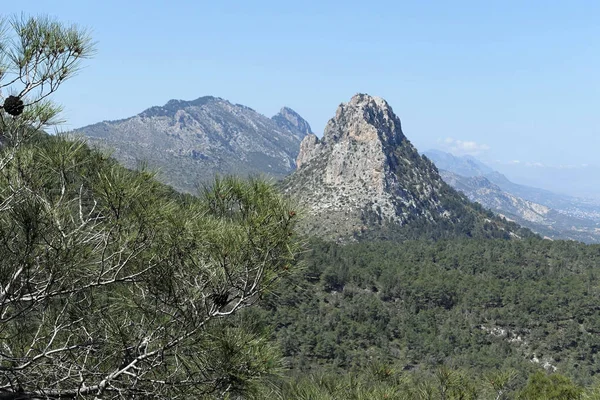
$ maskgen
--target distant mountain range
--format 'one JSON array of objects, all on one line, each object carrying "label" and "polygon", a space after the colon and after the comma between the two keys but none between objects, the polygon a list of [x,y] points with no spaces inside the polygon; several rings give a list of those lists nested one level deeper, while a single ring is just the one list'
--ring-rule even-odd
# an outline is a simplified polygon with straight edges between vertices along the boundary
[{"label": "distant mountain range", "polygon": [[457,157],[449,153],[437,150],[429,150],[423,154],[434,162],[436,166],[440,169],[451,171],[459,175],[466,177],[472,177],[490,174],[495,172],[494,170],[478,160],[474,157],[469,155]]},{"label": "distant mountain range", "polygon": [[577,240],[589,243],[600,243],[600,205],[590,201],[558,194],[546,190],[513,183],[503,175],[471,156],[458,157],[451,154],[436,150],[431,150],[423,154],[435,163],[445,181],[458,190],[464,193],[470,199],[479,203],[493,211],[517,222],[548,238]]},{"label": "distant mountain range", "polygon": [[286,106],[273,118],[269,118],[248,107],[215,97],[207,96],[192,101],[172,100],[164,105],[150,108],[133,117],[116,121],[105,121],[78,129],[77,132],[86,136],[91,143],[109,149],[115,158],[130,168],[135,168],[141,161],[159,170],[159,179],[181,191],[195,192],[198,184],[211,180],[215,174],[236,174],[241,175],[264,174],[279,179],[291,173],[294,168],[301,140],[308,134],[312,133],[310,126],[301,116]]}]

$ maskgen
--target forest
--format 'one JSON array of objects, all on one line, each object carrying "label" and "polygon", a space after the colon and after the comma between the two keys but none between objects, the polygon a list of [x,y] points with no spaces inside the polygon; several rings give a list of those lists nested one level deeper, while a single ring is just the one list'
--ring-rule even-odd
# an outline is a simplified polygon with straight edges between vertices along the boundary
[{"label": "forest", "polygon": [[[440,374],[448,373],[464,387],[474,387],[477,395],[451,398],[481,398],[487,377],[498,374],[512,377],[501,398],[580,398],[580,391],[595,384],[598,372],[599,278],[597,272],[600,248],[575,242],[553,241],[532,238],[525,240],[483,239],[459,239],[438,241],[368,242],[341,245],[315,240],[311,241],[296,273],[284,279],[278,290],[264,296],[260,308],[246,311],[267,330],[280,347],[286,362],[295,376],[340,377],[342,372],[355,375],[358,382],[367,370],[380,377],[399,379],[409,386],[430,385],[438,391]],[[527,394],[533,384],[565,385],[573,388],[573,397]],[[441,398],[437,397],[418,397],[406,387],[396,398]]]}]

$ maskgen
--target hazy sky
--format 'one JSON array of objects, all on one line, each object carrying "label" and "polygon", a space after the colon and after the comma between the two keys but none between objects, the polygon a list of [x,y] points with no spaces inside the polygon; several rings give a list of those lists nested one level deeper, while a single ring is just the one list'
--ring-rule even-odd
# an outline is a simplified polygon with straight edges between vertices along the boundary
[{"label": "hazy sky", "polygon": [[525,168],[600,164],[600,1],[351,1],[149,1],[115,0],[93,1],[31,1],[2,3],[2,13],[50,14],[65,22],[74,22],[91,29],[99,51],[79,76],[66,84],[56,99],[65,106],[70,129],[107,119],[124,118],[173,98],[191,99],[210,94],[252,107],[270,117],[284,104],[293,108],[309,121],[319,136],[327,120],[333,115],[337,106],[359,91],[386,98],[403,122],[404,133],[419,149],[438,148],[473,154],[495,166],[520,164]]}]

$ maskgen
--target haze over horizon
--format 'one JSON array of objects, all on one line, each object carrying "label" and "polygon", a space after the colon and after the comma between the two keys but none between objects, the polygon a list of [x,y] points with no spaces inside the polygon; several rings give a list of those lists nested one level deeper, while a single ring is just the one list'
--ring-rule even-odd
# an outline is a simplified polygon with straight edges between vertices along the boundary
[{"label": "haze over horizon", "polygon": [[453,151],[446,148],[437,147],[423,150],[419,149],[421,154],[431,151],[440,151],[461,158],[468,157],[473,158],[505,176],[514,183],[551,191],[560,194],[594,201],[596,204],[600,199],[600,167],[596,165],[541,165],[537,163],[522,163],[516,160],[505,162],[498,160],[486,160],[480,157]]},{"label": "haze over horizon", "polygon": [[270,117],[284,105],[292,108],[309,121],[319,136],[338,105],[360,91],[385,98],[402,120],[404,132],[421,152],[433,147],[458,154],[471,154],[522,183],[547,182],[545,176],[558,178],[556,171],[580,171],[581,179],[591,180],[590,166],[598,166],[597,151],[600,146],[600,78],[600,45],[596,39],[600,34],[600,3],[589,1],[562,3],[508,1],[498,5],[471,1],[449,3],[437,1],[427,5],[385,1],[375,6],[359,1],[303,2],[301,6],[271,1],[237,4],[181,1],[159,4],[138,1],[124,2],[108,1],[92,4],[66,0],[5,4],[3,14],[45,14],[90,28],[99,52],[55,98],[65,106],[66,129],[132,116],[149,107],[166,103],[170,99],[191,100],[208,94],[249,106]]}]

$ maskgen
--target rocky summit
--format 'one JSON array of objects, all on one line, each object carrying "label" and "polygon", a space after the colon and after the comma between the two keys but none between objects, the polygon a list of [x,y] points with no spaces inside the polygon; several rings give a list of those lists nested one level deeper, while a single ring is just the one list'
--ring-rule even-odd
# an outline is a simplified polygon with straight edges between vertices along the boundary
[{"label": "rocky summit", "polygon": [[303,137],[312,133],[311,127],[307,121],[303,119],[300,115],[290,108],[286,107],[283,107],[278,114],[272,117],[272,120],[277,123],[279,127],[286,128],[291,132],[296,133]]},{"label": "rocky summit", "polygon": [[500,220],[493,220],[479,207],[471,203],[448,186],[440,176],[436,168],[428,159],[421,156],[402,132],[400,120],[385,100],[364,94],[357,94],[348,102],[339,106],[334,117],[328,122],[321,140],[311,133],[302,140],[296,164],[298,169],[282,183],[283,190],[291,197],[297,199],[307,214],[305,221],[307,233],[338,239],[361,236],[384,227],[399,227],[416,223],[420,225],[448,225],[455,229],[459,223],[467,224],[459,229],[472,236],[477,226],[488,224],[487,228],[509,232]]},{"label": "rocky summit", "polygon": [[310,126],[301,116],[286,106],[274,118],[269,118],[248,107],[230,102],[220,98],[207,96],[191,101],[171,100],[163,106],[152,107],[133,117],[117,121],[107,121],[84,127],[78,130],[93,144],[106,148],[127,167],[134,168],[141,162],[159,171],[158,178],[181,191],[195,192],[197,184],[212,180],[215,174],[265,175],[279,179],[294,170],[300,142],[306,135],[312,133]]}]

